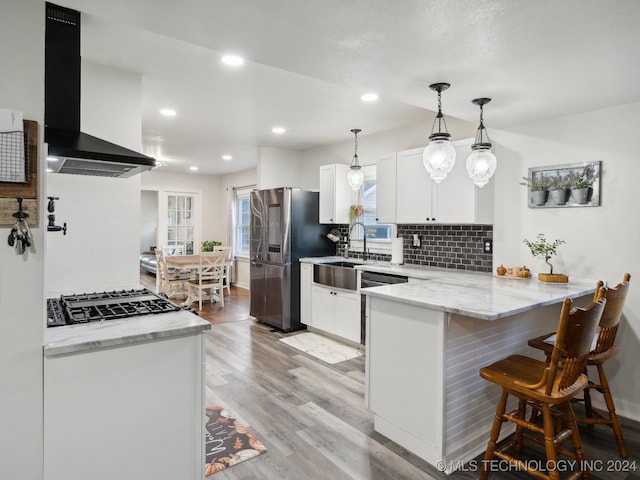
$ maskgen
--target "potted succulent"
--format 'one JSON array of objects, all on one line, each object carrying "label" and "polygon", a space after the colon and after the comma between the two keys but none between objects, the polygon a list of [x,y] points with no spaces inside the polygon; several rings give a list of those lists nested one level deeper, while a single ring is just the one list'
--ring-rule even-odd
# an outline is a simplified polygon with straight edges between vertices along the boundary
[{"label": "potted succulent", "polygon": [[567,202],[568,184],[567,180],[559,176],[554,178],[548,183],[549,197],[549,203],[556,205],[563,205]]},{"label": "potted succulent", "polygon": [[526,177],[522,177],[526,182],[520,184],[528,186],[530,194],[531,203],[537,206],[541,206],[545,204],[547,200],[548,192],[548,184],[544,180],[540,181],[532,180],[531,181]]},{"label": "potted succulent", "polygon": [[552,242],[548,242],[544,234],[541,233],[537,235],[536,240],[530,241],[524,238],[524,242],[530,250],[531,254],[535,257],[543,257],[545,262],[550,267],[550,271],[548,274],[544,273],[539,273],[538,276],[539,280],[546,282],[557,283],[568,283],[568,276],[563,274],[553,274],[553,266],[549,261],[553,256],[557,254],[556,250],[558,246],[565,243],[565,241],[557,239]]}]

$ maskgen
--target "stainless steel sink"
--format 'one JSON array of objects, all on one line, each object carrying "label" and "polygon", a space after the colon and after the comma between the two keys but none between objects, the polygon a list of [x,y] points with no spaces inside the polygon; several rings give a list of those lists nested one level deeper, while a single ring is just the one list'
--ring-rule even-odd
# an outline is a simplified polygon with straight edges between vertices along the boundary
[{"label": "stainless steel sink", "polygon": [[352,267],[361,264],[351,262],[340,261],[318,264],[314,264],[314,282],[320,284],[332,287],[350,290],[357,290],[357,270]]},{"label": "stainless steel sink", "polygon": [[361,265],[361,263],[357,263],[345,261],[337,261],[335,262],[330,262],[324,263],[321,265],[326,265],[339,267],[348,268],[353,268],[354,266]]}]

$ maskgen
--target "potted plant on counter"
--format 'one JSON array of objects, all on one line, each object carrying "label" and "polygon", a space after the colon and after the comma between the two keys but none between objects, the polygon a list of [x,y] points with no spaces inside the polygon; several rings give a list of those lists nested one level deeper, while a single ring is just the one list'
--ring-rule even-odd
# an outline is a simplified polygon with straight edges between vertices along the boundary
[{"label": "potted plant on counter", "polygon": [[553,266],[549,261],[553,256],[557,254],[556,250],[558,246],[565,243],[565,241],[557,239],[550,243],[546,239],[545,234],[539,233],[535,241],[530,241],[524,238],[524,242],[530,250],[531,254],[535,257],[540,257],[544,258],[546,264],[550,266],[550,271],[548,274],[539,272],[538,277],[540,281],[552,283],[568,283],[568,276],[563,274],[553,274]]}]

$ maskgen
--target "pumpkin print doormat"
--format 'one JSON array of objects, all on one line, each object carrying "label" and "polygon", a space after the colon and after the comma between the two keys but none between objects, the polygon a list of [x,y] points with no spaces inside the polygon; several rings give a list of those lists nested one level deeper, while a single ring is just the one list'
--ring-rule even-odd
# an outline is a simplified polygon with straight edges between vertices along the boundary
[{"label": "pumpkin print doormat", "polygon": [[221,406],[214,406],[206,408],[205,456],[206,454],[205,475],[209,475],[259,455],[267,451],[266,447],[256,438]]}]

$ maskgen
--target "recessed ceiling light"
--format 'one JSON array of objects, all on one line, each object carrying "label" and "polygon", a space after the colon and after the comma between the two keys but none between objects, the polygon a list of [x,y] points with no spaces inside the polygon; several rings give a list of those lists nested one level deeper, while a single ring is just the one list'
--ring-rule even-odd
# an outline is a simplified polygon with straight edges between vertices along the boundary
[{"label": "recessed ceiling light", "polygon": [[176,116],[176,112],[174,109],[168,108],[162,108],[161,110],[160,108],[160,113],[165,116]]},{"label": "recessed ceiling light", "polygon": [[221,59],[222,62],[227,65],[232,66],[239,66],[244,64],[244,60],[242,57],[235,55],[224,55]]},{"label": "recessed ceiling light", "polygon": [[52,156],[48,156],[46,157],[47,161],[54,162],[60,161],[59,160],[59,158],[57,157]]},{"label": "recessed ceiling light", "polygon": [[223,160],[228,161],[232,160],[233,157],[230,155],[223,155],[222,158]]},{"label": "recessed ceiling light", "polygon": [[191,166],[190,169],[192,171],[197,171],[198,169],[198,167],[196,166]]},{"label": "recessed ceiling light", "polygon": [[282,134],[286,132],[286,129],[283,127],[276,126],[278,127],[272,127],[272,132],[276,134]]},{"label": "recessed ceiling light", "polygon": [[55,171],[54,170],[50,168],[48,168],[46,169],[47,173],[51,173]]},{"label": "recessed ceiling light", "polygon": [[378,100],[379,97],[378,94],[374,93],[365,93],[360,97],[362,101],[367,102],[372,102]]}]

